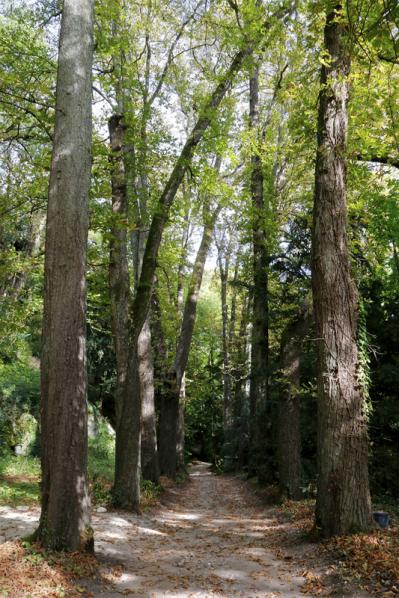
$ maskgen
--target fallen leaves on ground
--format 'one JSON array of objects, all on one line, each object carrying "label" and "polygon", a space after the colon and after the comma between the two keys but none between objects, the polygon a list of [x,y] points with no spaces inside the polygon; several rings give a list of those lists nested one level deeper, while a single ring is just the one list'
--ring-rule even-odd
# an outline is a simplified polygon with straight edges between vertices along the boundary
[{"label": "fallen leaves on ground", "polygon": [[92,594],[79,584],[80,577],[93,577],[97,571],[97,562],[94,556],[77,553],[68,554],[62,553],[47,553],[35,545],[28,545],[24,547],[22,542],[16,541],[0,545],[0,598],[41,598],[45,596],[51,598],[91,598]]},{"label": "fallen leaves on ground", "polygon": [[399,527],[393,527],[386,530],[378,530],[371,533],[335,538],[326,545],[329,550],[335,551],[340,561],[340,565],[343,572],[356,579],[360,586],[378,595],[382,595],[386,598],[392,598],[399,595]]}]

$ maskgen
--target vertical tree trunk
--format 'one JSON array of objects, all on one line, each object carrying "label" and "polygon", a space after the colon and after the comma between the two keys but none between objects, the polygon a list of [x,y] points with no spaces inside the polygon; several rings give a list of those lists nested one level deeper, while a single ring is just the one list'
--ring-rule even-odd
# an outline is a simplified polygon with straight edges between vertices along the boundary
[{"label": "vertical tree trunk", "polygon": [[140,334],[138,346],[139,360],[139,370],[141,405],[141,469],[143,479],[151,481],[156,484],[159,482],[159,460],[157,444],[156,416],[155,405],[154,380],[154,370],[152,353],[151,332],[148,317]]},{"label": "vertical tree trunk", "polygon": [[236,423],[237,441],[237,467],[240,471],[248,464],[249,434],[248,376],[248,344],[249,338],[248,329],[251,307],[251,298],[249,297],[244,299],[242,309],[239,333],[239,337],[237,341],[237,347],[236,364],[234,370],[235,383],[234,387],[233,412],[234,419]]},{"label": "vertical tree trunk", "polygon": [[161,473],[175,479],[177,468],[177,428],[179,420],[179,407],[182,383],[188,360],[195,323],[198,300],[206,259],[210,246],[214,227],[220,208],[217,208],[212,215],[206,215],[202,240],[196,256],[185,305],[180,335],[173,367],[167,377],[163,399],[161,405],[160,428],[160,461]]},{"label": "vertical tree trunk", "polygon": [[328,64],[322,67],[318,125],[318,144],[316,164],[313,224],[312,281],[318,355],[318,492],[316,510],[316,523],[324,537],[368,529],[371,521],[371,512],[368,473],[368,438],[364,399],[359,376],[359,365],[357,345],[358,313],[358,293],[351,271],[348,252],[346,197],[346,159],[348,124],[348,102],[350,62],[348,43],[347,26],[343,21],[342,6],[338,4],[328,13],[325,29],[325,48],[329,55]]},{"label": "vertical tree trunk", "polygon": [[229,331],[229,325],[227,289],[228,281],[230,254],[229,256],[229,248],[226,249],[228,254],[224,259],[222,247],[218,247],[218,260],[221,292],[220,294],[221,302],[222,324],[222,343],[223,365],[223,423],[224,439],[223,448],[224,470],[229,471],[233,469],[234,457],[233,431],[232,426],[233,422],[232,405],[232,395],[230,366],[231,328]]},{"label": "vertical tree trunk", "polygon": [[298,316],[297,320],[290,324],[282,335],[280,357],[283,379],[280,392],[278,427],[278,460],[280,493],[289,499],[298,500],[302,497],[301,486],[302,473],[301,458],[300,398],[299,394],[300,388],[300,364],[303,341],[310,323],[310,317],[307,311]]},{"label": "vertical tree trunk", "polygon": [[[140,278],[132,307],[133,337],[134,351],[137,355],[137,340],[149,312],[156,267],[156,262],[164,228],[168,218],[171,206],[196,149],[210,125],[221,103],[231,87],[235,77],[242,67],[244,62],[253,52],[254,43],[248,42],[235,56],[203,108],[193,129],[182,149],[168,180],[159,198],[149,230]],[[135,454],[139,448],[139,442],[132,442],[129,427],[125,425],[124,437],[120,437],[120,446],[125,446],[124,453],[124,464],[120,464],[119,475],[126,480],[127,487],[134,488],[133,473],[130,464],[136,459]],[[134,422],[136,411],[136,403],[129,397],[123,407],[125,422]],[[285,7],[275,13],[274,17],[280,17],[288,13]],[[274,21],[272,20],[263,26],[262,34],[269,29]],[[137,359],[132,365],[137,368]],[[259,38],[256,43],[261,43]]]},{"label": "vertical tree trunk", "polygon": [[[265,212],[263,177],[261,160],[258,150],[251,158],[251,181],[253,245],[253,273],[254,279],[253,302],[253,321],[252,332],[250,394],[250,460],[249,465],[250,473],[258,473],[258,466],[260,459],[260,449],[261,435],[266,423],[259,421],[259,415],[264,411],[267,400],[268,375],[269,331],[268,296],[268,257],[267,242],[264,224]],[[250,124],[255,140],[259,138],[259,72],[256,66],[254,73],[250,81]]]},{"label": "vertical tree trunk", "polygon": [[73,551],[93,548],[93,538],[90,522],[90,503],[87,484],[87,415],[86,328],[86,253],[88,226],[88,196],[90,183],[92,122],[91,113],[91,78],[93,43],[93,0],[64,0],[60,39],[56,96],[56,117],[46,227],[44,310],[41,368],[42,450],[42,510],[37,536],[47,548]]},{"label": "vertical tree trunk", "polygon": [[116,433],[118,433],[118,427],[128,373],[129,339],[129,312],[130,282],[127,251],[127,234],[126,223],[128,216],[127,190],[124,153],[123,149],[125,129],[122,115],[113,115],[109,120],[109,126],[111,157],[112,217],[110,248],[109,279],[112,327],[116,364],[117,376],[115,392],[115,409]]}]

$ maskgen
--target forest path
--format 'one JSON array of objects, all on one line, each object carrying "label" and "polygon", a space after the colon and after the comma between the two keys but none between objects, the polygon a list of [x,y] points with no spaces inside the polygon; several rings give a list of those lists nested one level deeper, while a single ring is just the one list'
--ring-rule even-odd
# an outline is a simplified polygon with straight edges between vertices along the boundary
[{"label": "forest path", "polygon": [[[124,595],[146,598],[203,598],[208,597],[239,598],[288,598],[301,596],[300,588],[306,579],[292,571],[294,564],[274,557],[268,545],[266,531],[279,525],[275,518],[271,518],[268,510],[259,506],[243,483],[235,477],[213,475],[208,464],[198,463],[191,468],[189,481],[184,485],[168,491],[167,504],[141,516],[111,513],[95,514],[94,521],[97,554],[104,564],[103,573],[108,589],[92,588],[94,595],[109,598]],[[115,567],[110,575],[110,562],[115,563]]]}]

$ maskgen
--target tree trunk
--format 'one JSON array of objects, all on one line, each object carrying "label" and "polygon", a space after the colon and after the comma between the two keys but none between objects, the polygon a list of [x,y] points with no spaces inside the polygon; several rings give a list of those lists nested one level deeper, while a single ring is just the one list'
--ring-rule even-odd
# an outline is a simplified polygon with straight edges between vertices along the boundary
[{"label": "tree trunk", "polygon": [[86,254],[88,223],[88,196],[90,183],[92,122],[91,113],[91,78],[93,43],[93,0],[64,0],[60,39],[56,96],[56,117],[48,202],[46,236],[43,340],[41,364],[42,496],[42,508],[40,521],[36,536],[47,548],[71,551],[93,548],[93,536],[90,524],[90,503],[87,484],[87,402],[86,341]]},{"label": "tree trunk", "polygon": [[316,510],[316,523],[324,537],[369,529],[371,522],[371,511],[368,476],[368,436],[364,400],[359,373],[359,363],[357,345],[358,319],[358,293],[351,271],[348,251],[346,197],[346,159],[348,124],[348,106],[350,61],[347,26],[343,21],[342,6],[338,4],[328,13],[325,29],[325,48],[329,55],[328,63],[322,67],[318,125],[318,146],[316,162],[312,249],[312,279],[318,358],[318,492]]},{"label": "tree trunk", "polygon": [[160,462],[161,472],[171,478],[175,478],[177,470],[177,430],[179,419],[179,408],[182,384],[188,360],[195,323],[198,300],[206,259],[210,246],[214,227],[220,208],[217,208],[212,215],[205,215],[205,224],[201,243],[196,256],[185,305],[180,335],[173,367],[167,377],[163,399],[161,404],[160,427]]},{"label": "tree trunk", "polygon": [[[185,174],[188,169],[196,148],[203,138],[215,116],[221,103],[230,89],[235,77],[241,69],[245,60],[253,53],[254,42],[246,42],[243,48],[238,51],[205,105],[201,111],[197,121],[184,145],[156,206],[154,214],[149,230],[140,278],[132,307],[133,336],[132,340],[134,347],[133,354],[137,354],[137,341],[148,314],[150,306],[152,290],[154,282],[157,258],[164,228],[169,216],[170,209]],[[135,455],[140,448],[139,441],[131,444],[130,431],[126,425],[126,438],[120,438],[121,446],[125,445],[125,466],[121,466],[120,473],[130,488],[134,487],[130,463],[134,461],[138,462]],[[123,406],[123,413],[126,421],[134,421],[136,409],[136,404],[129,396]],[[255,43],[260,44],[275,19],[284,16],[289,10],[284,7],[277,10],[273,19],[265,23],[260,36]],[[137,366],[137,359],[132,366]]]},{"label": "tree trunk", "polygon": [[239,333],[239,337],[237,340],[237,345],[236,364],[234,370],[235,383],[234,388],[233,417],[236,423],[235,428],[237,436],[237,467],[240,471],[248,464],[249,432],[248,378],[248,344],[249,339],[248,328],[250,313],[251,298],[247,297],[243,302]]},{"label": "tree trunk", "polygon": [[[263,176],[261,160],[258,150],[251,156],[251,181],[253,245],[253,275],[254,279],[253,300],[253,315],[251,360],[250,405],[250,458],[249,465],[250,473],[259,473],[260,452],[261,436],[265,427],[265,422],[260,422],[260,416],[264,411],[267,403],[268,381],[269,325],[268,302],[268,258],[267,242],[264,224],[265,216],[265,210]],[[255,66],[255,71],[250,81],[250,124],[255,140],[259,139],[259,69]]]},{"label": "tree trunk", "polygon": [[157,443],[156,416],[155,407],[154,384],[154,371],[152,353],[151,333],[150,329],[149,318],[147,318],[140,335],[138,344],[140,389],[141,401],[141,469],[143,479],[151,481],[157,485],[159,481],[159,461]]},{"label": "tree trunk", "polygon": [[280,357],[283,379],[280,393],[278,427],[278,452],[279,482],[281,495],[294,500],[302,499],[301,484],[302,475],[301,456],[300,398],[300,364],[303,341],[310,323],[310,315],[306,310],[298,316],[297,320],[290,324],[282,335]]},{"label": "tree trunk", "polygon": [[127,234],[126,223],[128,215],[127,191],[124,152],[124,138],[125,128],[122,115],[113,115],[109,120],[109,125],[111,156],[112,219],[110,246],[109,281],[112,328],[116,364],[117,376],[115,392],[115,411],[116,431],[118,429],[128,371],[129,339],[129,312],[130,282],[127,251]]}]

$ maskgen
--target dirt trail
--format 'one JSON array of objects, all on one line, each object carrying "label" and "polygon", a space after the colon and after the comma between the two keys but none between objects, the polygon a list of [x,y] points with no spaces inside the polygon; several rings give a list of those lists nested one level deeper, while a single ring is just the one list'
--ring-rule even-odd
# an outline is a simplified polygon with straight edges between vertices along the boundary
[{"label": "dirt trail", "polygon": [[[301,531],[281,519],[276,508],[262,506],[249,490],[245,482],[232,476],[215,476],[207,463],[198,463],[190,470],[190,478],[185,485],[167,490],[162,505],[140,516],[113,511],[93,513],[96,553],[101,564],[98,579],[79,579],[79,586],[87,590],[86,595],[102,598],[117,598],[121,596],[150,598],[301,598],[301,588],[307,595],[320,596],[321,590],[318,583],[309,587],[309,581],[323,577],[326,586],[321,595],[357,598],[367,598],[369,594],[360,593],[336,582],[331,575],[325,577],[331,564],[323,562],[318,545],[304,541]],[[0,512],[0,544],[31,533],[36,527],[39,514],[38,508],[20,507],[1,507]]]},{"label": "dirt trail", "polygon": [[108,598],[124,595],[146,598],[172,597],[176,598],[235,597],[246,598],[299,597],[304,578],[291,572],[289,564],[274,557],[267,547],[265,532],[271,525],[276,526],[276,521],[271,519],[254,502],[247,504],[250,497],[241,483],[233,478],[213,475],[207,464],[198,464],[191,469],[190,480],[184,487],[174,490],[168,504],[149,514],[139,517],[106,513],[95,516],[96,552],[109,566],[110,558],[116,563],[123,563],[123,572],[119,577],[109,578],[113,589],[94,593]]}]

